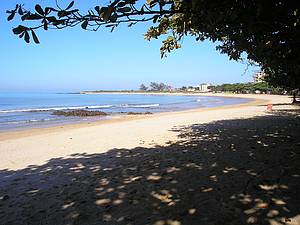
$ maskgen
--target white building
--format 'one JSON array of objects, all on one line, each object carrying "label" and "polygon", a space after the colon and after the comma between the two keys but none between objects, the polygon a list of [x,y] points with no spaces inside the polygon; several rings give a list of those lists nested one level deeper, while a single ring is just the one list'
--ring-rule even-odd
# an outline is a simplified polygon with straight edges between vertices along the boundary
[{"label": "white building", "polygon": [[213,85],[209,83],[203,83],[199,85],[194,87],[195,89],[201,92],[209,92],[212,90],[208,89],[210,88],[208,87]]},{"label": "white building", "polygon": [[262,71],[258,72],[253,75],[253,82],[255,83],[259,83],[264,81],[264,77],[267,75]]}]

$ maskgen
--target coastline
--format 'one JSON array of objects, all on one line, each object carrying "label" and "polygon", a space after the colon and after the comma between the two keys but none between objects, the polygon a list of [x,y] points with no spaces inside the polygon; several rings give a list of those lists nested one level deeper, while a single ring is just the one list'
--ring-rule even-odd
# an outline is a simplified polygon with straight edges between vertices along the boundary
[{"label": "coastline", "polygon": [[247,96],[260,95],[264,95],[262,94],[243,94],[223,93],[203,92],[156,92],[148,91],[150,92],[128,91],[103,91],[99,92],[95,91],[85,91],[77,93],[74,94],[91,95],[102,95],[111,94],[130,95],[166,95],[185,96],[207,96],[226,97],[238,97],[243,98],[242,96]]},{"label": "coastline", "polygon": [[[18,169],[27,167],[29,165],[41,165],[51,158],[62,157],[68,157],[73,154],[80,153],[99,153],[106,152],[111,149],[120,148],[149,147],[155,145],[164,145],[178,140],[176,132],[172,131],[175,127],[206,123],[214,121],[238,118],[246,118],[258,116],[266,114],[266,104],[270,103],[277,104],[286,104],[291,101],[288,96],[263,95],[225,95],[228,97],[237,97],[254,99],[248,103],[211,108],[201,108],[182,111],[157,113],[152,115],[132,116],[123,116],[110,119],[88,123],[71,124],[60,126],[45,128],[37,128],[21,131],[2,133],[0,135],[0,148],[1,150],[0,169]],[[284,106],[275,106],[278,108]]]},{"label": "coastline", "polygon": [[[126,224],[130,221],[139,224],[165,225],[170,224],[197,224],[201,222],[213,224],[248,224],[252,221],[263,224],[267,221],[271,224],[278,224],[288,219],[291,225],[300,224],[298,195],[299,185],[299,156],[296,151],[300,145],[299,139],[300,129],[299,116],[300,106],[290,104],[289,96],[255,96],[254,100],[243,104],[158,114],[118,119],[101,123],[92,123],[88,125],[76,125],[31,131],[24,136],[16,135],[10,139],[0,141],[0,191],[0,216],[5,224],[23,224],[28,222],[32,224],[96,224],[101,223]],[[267,111],[266,104],[273,103],[273,112]]]},{"label": "coastline", "polygon": [[[210,110],[216,110],[220,109],[240,107],[254,105],[259,103],[263,104],[267,104],[267,100],[253,95],[246,95],[248,96],[242,94],[238,95],[234,94],[224,94],[196,93],[190,93],[186,94],[182,92],[170,93],[161,93],[150,92],[146,93],[116,92],[103,92],[99,93],[90,93],[93,94],[131,94],[144,95],[142,94],[151,95],[171,95],[202,96],[213,97],[236,98],[249,99],[250,101],[243,103],[226,105],[222,106],[206,107],[188,109],[173,111],[162,112],[158,112],[151,114],[143,115],[145,114],[138,115],[134,115],[120,114],[112,116],[110,114],[109,118],[104,118],[100,120],[82,121],[78,121],[56,125],[51,125],[43,127],[29,127],[24,129],[0,130],[0,141],[2,141],[19,137],[25,137],[43,133],[49,133],[63,130],[74,129],[85,127],[96,126],[103,124],[117,123],[127,121],[137,120],[159,116],[163,115],[180,114],[195,112],[200,112]],[[90,94],[89,92],[85,94]]]},{"label": "coastline", "polygon": [[[154,93],[154,92],[130,94],[128,91],[121,94],[118,92],[107,92],[103,94],[81,95],[73,93],[62,96],[53,95],[25,95],[26,102],[39,101],[39,104],[32,104],[26,105],[14,104],[6,108],[1,107],[0,114],[0,133],[4,133],[18,131],[59,126],[67,124],[88,123],[100,120],[109,120],[113,117],[136,113],[157,113],[164,112],[181,111],[198,108],[207,107],[215,107],[227,105],[239,104],[250,100],[234,96],[234,98],[226,96],[222,97],[213,96],[207,97],[196,93],[192,94],[180,93]],[[79,110],[100,111],[107,114],[104,116],[84,116]],[[60,116],[54,114],[63,112],[65,110],[75,112],[80,112],[80,116],[68,117]],[[9,99],[12,96],[5,96]],[[19,98],[24,98],[20,94]],[[53,101],[54,98],[58,100]],[[17,100],[16,96],[13,97]],[[114,95],[118,95],[116,98]],[[6,101],[4,96],[4,101]]]}]

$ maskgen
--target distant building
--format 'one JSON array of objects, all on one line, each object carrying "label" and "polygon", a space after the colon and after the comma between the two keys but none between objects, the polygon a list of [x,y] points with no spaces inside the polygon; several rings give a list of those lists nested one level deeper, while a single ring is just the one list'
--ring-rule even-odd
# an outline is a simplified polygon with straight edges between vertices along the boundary
[{"label": "distant building", "polygon": [[258,72],[253,75],[253,82],[255,83],[259,83],[264,81],[264,77],[266,76],[266,73],[262,71]]},{"label": "distant building", "polygon": [[194,86],[189,86],[185,89],[189,92],[193,92],[197,91],[197,88]]},{"label": "distant building", "polygon": [[203,83],[199,85],[194,87],[197,91],[202,92],[209,92],[212,91],[208,88],[213,85],[209,83]]}]

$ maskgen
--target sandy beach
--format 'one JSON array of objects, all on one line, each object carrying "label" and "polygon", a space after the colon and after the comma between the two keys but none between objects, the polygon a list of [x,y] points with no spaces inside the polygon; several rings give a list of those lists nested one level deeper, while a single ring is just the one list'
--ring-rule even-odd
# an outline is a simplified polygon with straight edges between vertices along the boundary
[{"label": "sandy beach", "polygon": [[[20,131],[0,133],[0,224],[138,224],[170,225],[213,224],[300,224],[299,185],[300,173],[299,169],[300,129],[299,106],[290,105],[291,99],[287,96],[265,95],[226,95],[220,96],[251,98],[250,102],[238,105],[136,116],[124,116],[110,120]],[[267,104],[273,104],[273,111],[267,111]]]},{"label": "sandy beach", "polygon": [[[160,113],[152,115],[142,116],[129,116],[117,117],[110,120],[91,123],[84,123],[46,128],[31,129],[23,131],[0,133],[0,148],[1,154],[0,165],[0,169],[21,169],[31,165],[40,165],[46,162],[48,159],[60,157],[67,157],[72,154],[79,153],[101,153],[116,148],[132,148],[140,146],[145,147],[156,145],[163,145],[177,140],[177,133],[172,131],[173,127],[193,124],[198,123],[207,123],[213,121],[226,119],[247,118],[266,114],[266,104],[270,103],[274,104],[283,103],[289,103],[290,99],[286,96],[258,95],[242,95],[216,94],[216,96],[241,97],[253,99],[251,102],[244,104],[214,108],[198,109],[176,112]],[[208,94],[201,94],[207,96]]]}]

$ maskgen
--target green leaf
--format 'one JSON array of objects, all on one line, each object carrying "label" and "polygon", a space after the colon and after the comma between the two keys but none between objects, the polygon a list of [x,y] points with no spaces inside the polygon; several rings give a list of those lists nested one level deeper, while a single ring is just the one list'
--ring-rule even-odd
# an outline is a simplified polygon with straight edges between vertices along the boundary
[{"label": "green leaf", "polygon": [[127,3],[123,2],[119,2],[117,5],[117,7],[122,7],[126,6]]},{"label": "green leaf", "polygon": [[57,13],[58,17],[61,17],[59,18],[64,17],[69,15],[72,13],[69,11],[62,10]]},{"label": "green leaf", "polygon": [[21,15],[21,19],[22,21],[26,20],[27,16],[31,14],[28,12],[22,16]]},{"label": "green leaf", "polygon": [[131,8],[129,7],[124,7],[122,8],[118,8],[117,11],[120,12],[124,13],[132,11],[131,10]]},{"label": "green leaf", "polygon": [[86,29],[88,24],[88,21],[86,19],[81,25],[82,29]]},{"label": "green leaf", "polygon": [[135,4],[136,2],[136,0],[125,0],[125,3],[128,4]]},{"label": "green leaf", "polygon": [[22,32],[19,36],[19,38],[23,38],[25,34],[25,32]]},{"label": "green leaf", "polygon": [[100,14],[105,13],[108,9],[108,7],[101,7],[100,10]]},{"label": "green leaf", "polygon": [[21,25],[19,25],[19,26],[13,29],[13,33],[17,35],[22,33],[23,32],[27,30],[27,27],[25,27]]},{"label": "green leaf", "polygon": [[64,25],[65,21],[66,20],[57,20],[53,22],[52,22],[54,26],[63,25]]},{"label": "green leaf", "polygon": [[153,23],[156,23],[159,17],[159,15],[155,15],[153,18]]},{"label": "green leaf", "polygon": [[35,9],[40,15],[44,15],[44,11],[43,10],[39,4],[37,4],[35,5]]},{"label": "green leaf", "polygon": [[68,10],[73,7],[74,3],[74,1],[72,1],[65,10]]},{"label": "green leaf", "polygon": [[110,18],[111,23],[112,22],[116,22],[118,17],[116,13],[114,13]]},{"label": "green leaf", "polygon": [[50,16],[45,18],[50,22],[55,22],[56,21],[56,17],[54,16]]},{"label": "green leaf", "polygon": [[39,44],[40,43],[38,38],[33,30],[31,30],[33,39],[36,44]]},{"label": "green leaf", "polygon": [[45,19],[44,24],[44,30],[48,30],[48,23]]},{"label": "green leaf", "polygon": [[24,13],[21,6],[20,5],[18,11],[19,15],[23,15]]},{"label": "green leaf", "polygon": [[96,12],[100,15],[101,11],[100,12],[100,7],[98,6],[95,7]]},{"label": "green leaf", "polygon": [[15,15],[15,14],[14,10],[8,17],[7,20],[9,21],[13,19]]},{"label": "green leaf", "polygon": [[51,8],[47,7],[45,9],[45,15],[47,15],[52,11]]},{"label": "green leaf", "polygon": [[51,7],[46,7],[45,10],[46,15],[47,14],[51,12],[52,11],[56,12],[60,11],[56,9]]},{"label": "green leaf", "polygon": [[32,14],[28,13],[30,14],[24,14],[26,15],[22,16],[22,20],[38,20],[44,18],[40,15],[35,13],[36,14]]},{"label": "green leaf", "polygon": [[24,39],[26,43],[30,43],[30,37],[28,31],[25,31],[25,34]]}]

